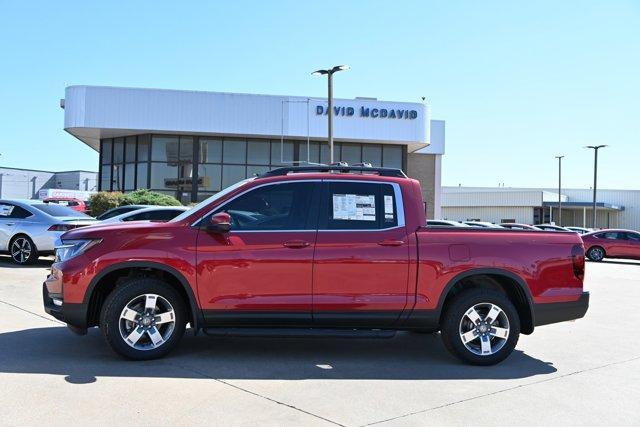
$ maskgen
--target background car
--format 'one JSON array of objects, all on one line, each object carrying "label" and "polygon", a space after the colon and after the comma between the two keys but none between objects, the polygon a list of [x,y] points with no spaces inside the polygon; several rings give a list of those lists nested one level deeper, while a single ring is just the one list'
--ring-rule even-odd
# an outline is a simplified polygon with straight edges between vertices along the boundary
[{"label": "background car", "polygon": [[535,224],[535,227],[545,231],[551,231],[570,232],[576,232],[567,228],[551,224]]},{"label": "background car", "polygon": [[53,203],[46,204],[39,200],[0,200],[0,252],[8,252],[14,262],[18,264],[29,264],[35,262],[40,255],[47,255],[53,253],[55,247],[60,245],[60,236],[65,232],[71,229],[96,223],[95,219],[68,207]]},{"label": "background car", "polygon": [[501,226],[490,222],[480,221],[463,221],[463,223],[468,225],[469,226],[473,227],[486,228],[502,228]]},{"label": "background car", "polygon": [[580,234],[585,234],[594,231],[593,229],[582,227],[572,226],[568,226],[564,228],[566,228],[572,231],[576,232]]},{"label": "background car", "polygon": [[131,212],[136,210],[146,208],[150,205],[127,205],[123,206],[120,206],[106,211],[100,215],[95,218],[101,221],[120,215],[124,213]]},{"label": "background car", "polygon": [[448,220],[427,220],[427,226],[433,226],[454,227],[471,227],[461,222],[454,221]]},{"label": "background car", "polygon": [[62,206],[66,206],[78,212],[87,213],[88,209],[87,204],[83,201],[79,199],[75,198],[55,197],[45,198],[42,203],[49,204],[57,204]]},{"label": "background car", "polygon": [[640,259],[640,233],[630,230],[614,229],[597,231],[585,234],[581,236],[584,243],[587,258],[593,261],[601,261],[605,258],[615,258]]},{"label": "background car", "polygon": [[147,206],[147,207],[124,213],[102,221],[99,223],[102,224],[135,221],[169,221],[190,208],[177,206]]},{"label": "background car", "polygon": [[501,223],[500,226],[504,228],[519,230],[541,231],[541,229],[535,226],[530,225],[526,224],[516,223]]}]

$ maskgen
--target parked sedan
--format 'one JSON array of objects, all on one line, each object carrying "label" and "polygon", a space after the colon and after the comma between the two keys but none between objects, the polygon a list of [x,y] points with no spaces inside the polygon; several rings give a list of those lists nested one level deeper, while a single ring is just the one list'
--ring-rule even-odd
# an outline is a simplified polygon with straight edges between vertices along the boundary
[{"label": "parked sedan", "polygon": [[587,228],[583,227],[573,226],[568,226],[564,228],[566,228],[572,231],[576,232],[580,234],[585,234],[594,231],[594,229]]},{"label": "parked sedan", "polygon": [[149,205],[124,205],[126,206],[121,206],[108,210],[100,215],[95,218],[100,221],[104,220],[126,213],[145,208],[149,207]]},{"label": "parked sedan", "polygon": [[102,224],[135,221],[169,221],[188,209],[187,207],[177,206],[150,206],[147,207],[118,215],[100,222]]},{"label": "parked sedan", "polygon": [[461,222],[449,220],[427,220],[427,226],[453,227],[471,227]]},{"label": "parked sedan", "polygon": [[535,226],[530,225],[526,224],[514,223],[501,223],[500,225],[501,227],[516,230],[542,231],[541,230],[541,229]]},{"label": "parked sedan", "polygon": [[9,253],[13,261],[18,264],[27,264],[35,262],[40,255],[47,255],[53,253],[55,247],[60,245],[60,236],[65,232],[71,229],[97,223],[94,219],[85,214],[76,211],[68,207],[55,204],[46,204],[38,200],[0,200],[0,252]]},{"label": "parked sedan", "polygon": [[462,223],[466,224],[471,227],[482,228],[502,228],[501,226],[490,222],[480,221],[465,221]]},{"label": "parked sedan", "polygon": [[567,228],[551,224],[535,224],[535,227],[545,231],[550,231],[569,232],[576,232]]},{"label": "parked sedan", "polygon": [[617,258],[640,259],[640,233],[629,230],[610,229],[597,231],[585,234],[581,236],[586,250],[586,256],[593,261],[601,261],[605,258]]}]

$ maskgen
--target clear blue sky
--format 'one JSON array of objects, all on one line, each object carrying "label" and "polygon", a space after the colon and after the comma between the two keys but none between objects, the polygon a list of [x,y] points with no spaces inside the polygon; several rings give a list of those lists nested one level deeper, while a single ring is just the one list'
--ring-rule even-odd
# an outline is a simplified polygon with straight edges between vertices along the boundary
[{"label": "clear blue sky", "polygon": [[314,96],[325,96],[325,81],[308,75],[316,68],[345,63],[353,68],[336,76],[335,91],[338,97],[373,96],[386,100],[415,101],[426,95],[434,117],[447,120],[446,154],[443,163],[443,184],[452,185],[557,186],[557,154],[564,154],[563,173],[566,186],[589,188],[592,183],[592,152],[581,147],[593,144],[611,144],[601,152],[599,187],[640,189],[640,1],[540,1],[532,2],[494,1],[245,1],[223,2],[108,1],[0,1],[0,154],[0,165],[54,170],[97,169],[97,154],[63,131],[63,111],[57,106],[66,85],[83,84],[167,88]]}]

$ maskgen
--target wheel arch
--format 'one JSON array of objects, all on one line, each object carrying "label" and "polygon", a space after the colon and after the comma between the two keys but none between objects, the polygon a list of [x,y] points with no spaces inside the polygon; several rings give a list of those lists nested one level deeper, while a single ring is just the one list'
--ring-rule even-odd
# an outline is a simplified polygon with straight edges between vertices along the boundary
[{"label": "wheel arch", "polygon": [[202,314],[198,307],[196,297],[188,281],[183,274],[174,268],[160,263],[149,261],[129,261],[111,265],[100,271],[91,281],[87,289],[83,302],[87,310],[86,317],[87,326],[97,326],[99,322],[100,310],[107,296],[125,279],[135,277],[155,277],[167,282],[177,290],[189,307],[189,319],[196,333],[202,323]]},{"label": "wheel arch", "polygon": [[518,275],[508,270],[496,268],[480,268],[466,271],[459,274],[454,277],[448,282],[441,295],[438,304],[437,311],[439,320],[443,314],[446,304],[457,294],[467,289],[481,288],[494,289],[501,291],[509,298],[516,308],[520,317],[521,325],[521,332],[524,334],[531,334],[534,329],[535,322],[533,310],[533,302],[530,291],[525,280]]}]

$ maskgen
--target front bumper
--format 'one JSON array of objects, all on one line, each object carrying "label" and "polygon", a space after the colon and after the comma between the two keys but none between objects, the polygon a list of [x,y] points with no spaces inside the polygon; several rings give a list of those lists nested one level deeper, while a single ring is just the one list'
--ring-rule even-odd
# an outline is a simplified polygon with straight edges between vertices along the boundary
[{"label": "front bumper", "polygon": [[57,319],[67,324],[68,328],[75,333],[82,335],[87,334],[87,308],[85,304],[78,304],[64,303],[61,287],[57,293],[57,280],[50,275],[43,284],[43,303],[45,312]]},{"label": "front bumper", "polygon": [[539,326],[566,321],[578,319],[584,317],[588,309],[589,301],[589,292],[583,292],[578,300],[567,302],[533,304],[534,322],[535,326]]}]

